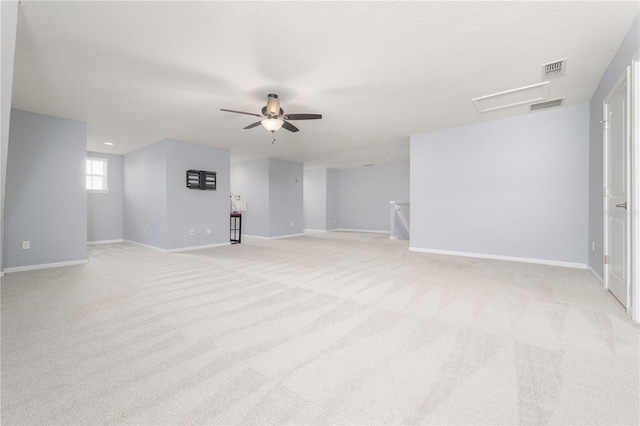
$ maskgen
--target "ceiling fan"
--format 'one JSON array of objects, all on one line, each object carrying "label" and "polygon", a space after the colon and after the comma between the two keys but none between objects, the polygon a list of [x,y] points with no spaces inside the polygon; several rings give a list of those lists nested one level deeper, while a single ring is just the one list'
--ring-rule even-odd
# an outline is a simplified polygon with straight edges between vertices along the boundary
[{"label": "ceiling fan", "polygon": [[251,129],[261,124],[269,131],[273,133],[281,128],[281,127],[292,132],[297,132],[299,129],[287,121],[292,120],[299,120],[322,119],[322,114],[284,114],[284,110],[280,107],[280,103],[277,94],[268,94],[267,104],[262,109],[262,114],[258,114],[247,112],[238,111],[226,109],[221,109],[221,111],[257,116],[262,119],[243,128],[246,129]]}]

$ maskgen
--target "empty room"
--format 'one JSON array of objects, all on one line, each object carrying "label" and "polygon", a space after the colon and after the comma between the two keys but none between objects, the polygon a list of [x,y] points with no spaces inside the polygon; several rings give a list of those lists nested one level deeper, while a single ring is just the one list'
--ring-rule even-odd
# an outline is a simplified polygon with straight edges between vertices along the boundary
[{"label": "empty room", "polygon": [[636,1],[267,1],[1,1],[0,273],[0,422],[7,425],[428,424],[640,424],[640,4]]}]

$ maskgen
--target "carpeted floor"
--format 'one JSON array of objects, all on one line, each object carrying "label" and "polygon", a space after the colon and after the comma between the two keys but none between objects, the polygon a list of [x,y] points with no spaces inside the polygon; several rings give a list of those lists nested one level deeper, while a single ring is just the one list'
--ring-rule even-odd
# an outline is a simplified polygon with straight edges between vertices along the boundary
[{"label": "carpeted floor", "polygon": [[597,424],[639,424],[639,327],[630,321],[617,304],[586,271],[557,267],[410,253],[406,243],[371,234],[327,233],[277,240],[245,240],[243,244],[174,255],[129,243],[91,246],[88,265],[6,274],[1,283],[1,358],[2,424]]}]

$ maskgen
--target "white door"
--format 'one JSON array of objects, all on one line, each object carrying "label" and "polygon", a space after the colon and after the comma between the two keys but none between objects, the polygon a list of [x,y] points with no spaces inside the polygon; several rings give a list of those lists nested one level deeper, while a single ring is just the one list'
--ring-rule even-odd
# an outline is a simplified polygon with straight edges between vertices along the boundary
[{"label": "white door", "polygon": [[629,240],[627,207],[629,182],[628,169],[628,119],[627,80],[626,73],[624,77],[614,88],[605,101],[604,110],[604,120],[606,152],[606,180],[605,185],[606,203],[606,239],[608,251],[608,262],[606,270],[606,282],[608,290],[626,307],[629,281],[628,266]]}]

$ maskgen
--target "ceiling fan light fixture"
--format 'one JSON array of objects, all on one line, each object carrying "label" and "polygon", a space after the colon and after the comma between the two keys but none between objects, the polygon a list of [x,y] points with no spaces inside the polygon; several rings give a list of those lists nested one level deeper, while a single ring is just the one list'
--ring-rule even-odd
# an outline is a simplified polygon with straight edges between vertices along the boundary
[{"label": "ceiling fan light fixture", "polygon": [[257,121],[246,126],[242,129],[251,129],[261,125],[273,134],[281,128],[294,133],[300,131],[297,127],[291,124],[289,120],[310,120],[323,118],[321,114],[290,114],[284,115],[284,111],[280,106],[280,102],[276,94],[268,94],[267,105],[263,106],[261,110],[262,114],[226,109],[220,109],[222,111],[259,117],[260,121]]},{"label": "ceiling fan light fixture", "polygon": [[271,132],[275,132],[281,128],[284,122],[285,121],[279,118],[266,118],[261,121],[261,123],[265,129],[266,129]]}]

